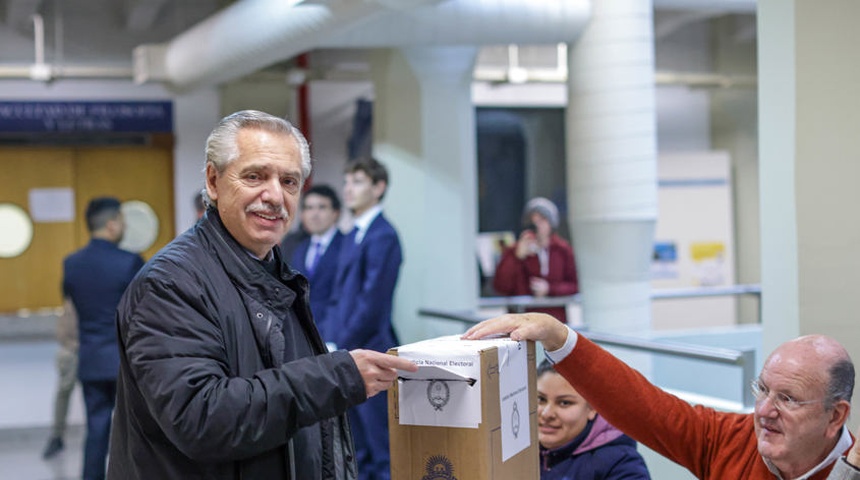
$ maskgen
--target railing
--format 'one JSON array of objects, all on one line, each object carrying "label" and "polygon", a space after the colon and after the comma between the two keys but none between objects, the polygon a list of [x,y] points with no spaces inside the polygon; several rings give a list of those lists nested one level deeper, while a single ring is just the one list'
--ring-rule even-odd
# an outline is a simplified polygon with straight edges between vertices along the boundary
[{"label": "railing", "polygon": [[[708,361],[714,363],[740,367],[742,371],[742,390],[743,394],[742,405],[743,409],[750,410],[754,407],[754,398],[749,387],[756,374],[756,358],[755,349],[736,350],[712,347],[657,341],[584,330],[577,330],[595,342],[602,345],[624,348],[637,351],[668,355],[674,357]],[[441,319],[460,322],[466,325],[472,325],[488,318],[472,312],[424,308],[419,310],[419,315]]]},{"label": "railing", "polygon": [[50,340],[55,341],[56,322],[59,314],[55,309],[45,309],[33,312],[27,311],[11,314],[6,314],[0,313],[0,343],[26,341],[39,341]]},{"label": "railing", "polygon": [[[651,291],[651,298],[656,300],[667,299],[725,296],[752,295],[758,297],[760,303],[761,287],[757,284],[741,284],[741,285],[663,289],[656,289]],[[581,294],[567,296],[545,297],[521,296],[499,297],[483,297],[478,300],[478,308],[505,307],[517,312],[521,312],[530,307],[548,307],[565,306],[569,304],[581,304]]]}]

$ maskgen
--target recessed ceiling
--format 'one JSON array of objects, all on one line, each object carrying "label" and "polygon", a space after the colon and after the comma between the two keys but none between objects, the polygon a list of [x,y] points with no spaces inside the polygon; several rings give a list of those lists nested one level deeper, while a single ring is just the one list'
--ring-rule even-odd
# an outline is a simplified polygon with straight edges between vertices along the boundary
[{"label": "recessed ceiling", "polygon": [[141,44],[166,42],[231,2],[209,0],[0,0],[0,64],[29,64],[35,62],[36,30],[33,15],[39,15],[42,19],[44,34],[44,61],[55,65],[72,64],[131,64],[133,48]]}]

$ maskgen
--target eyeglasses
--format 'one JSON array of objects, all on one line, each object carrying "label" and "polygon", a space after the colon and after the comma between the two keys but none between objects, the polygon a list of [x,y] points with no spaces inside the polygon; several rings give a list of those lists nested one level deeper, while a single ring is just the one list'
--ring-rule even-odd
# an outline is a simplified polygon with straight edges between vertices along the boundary
[{"label": "eyeglasses", "polygon": [[[775,394],[771,399],[771,403],[776,410],[787,412],[795,411],[805,405],[823,402],[827,398],[818,399],[814,400],[800,401],[784,393],[774,392]],[[763,401],[770,396],[770,390],[765,385],[761,383],[760,379],[756,379],[751,382],[751,389],[752,393],[758,403]]]}]

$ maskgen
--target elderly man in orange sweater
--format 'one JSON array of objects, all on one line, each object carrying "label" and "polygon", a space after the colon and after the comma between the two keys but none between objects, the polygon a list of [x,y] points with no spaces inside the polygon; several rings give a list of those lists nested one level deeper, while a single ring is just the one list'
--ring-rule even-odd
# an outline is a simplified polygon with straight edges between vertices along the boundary
[{"label": "elderly man in orange sweater", "polygon": [[804,336],[782,344],[768,357],[759,376],[751,385],[756,398],[754,414],[742,414],[722,412],[701,406],[693,406],[649,383],[642,375],[589,340],[550,316],[538,313],[504,315],[478,324],[464,334],[465,339],[477,339],[493,334],[509,334],[514,340],[533,340],[542,342],[557,371],[609,422],[636,440],[691,471],[697,478],[715,480],[755,479],[856,480],[860,475],[857,468],[860,452],[851,449],[853,439],[845,425],[850,412],[854,380],[854,366],[845,348],[834,339],[821,335]]}]

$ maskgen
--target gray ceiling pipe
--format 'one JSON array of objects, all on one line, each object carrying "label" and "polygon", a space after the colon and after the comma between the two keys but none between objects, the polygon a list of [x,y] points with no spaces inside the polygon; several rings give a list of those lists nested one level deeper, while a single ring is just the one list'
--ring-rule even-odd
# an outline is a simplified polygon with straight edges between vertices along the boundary
[{"label": "gray ceiling pipe", "polygon": [[200,86],[216,85],[252,72],[314,48],[324,36],[358,22],[365,17],[382,12],[386,7],[371,1],[354,1],[300,2],[280,0],[247,0],[237,2],[193,27],[169,42],[164,51],[164,80],[178,90],[189,90]]}]

